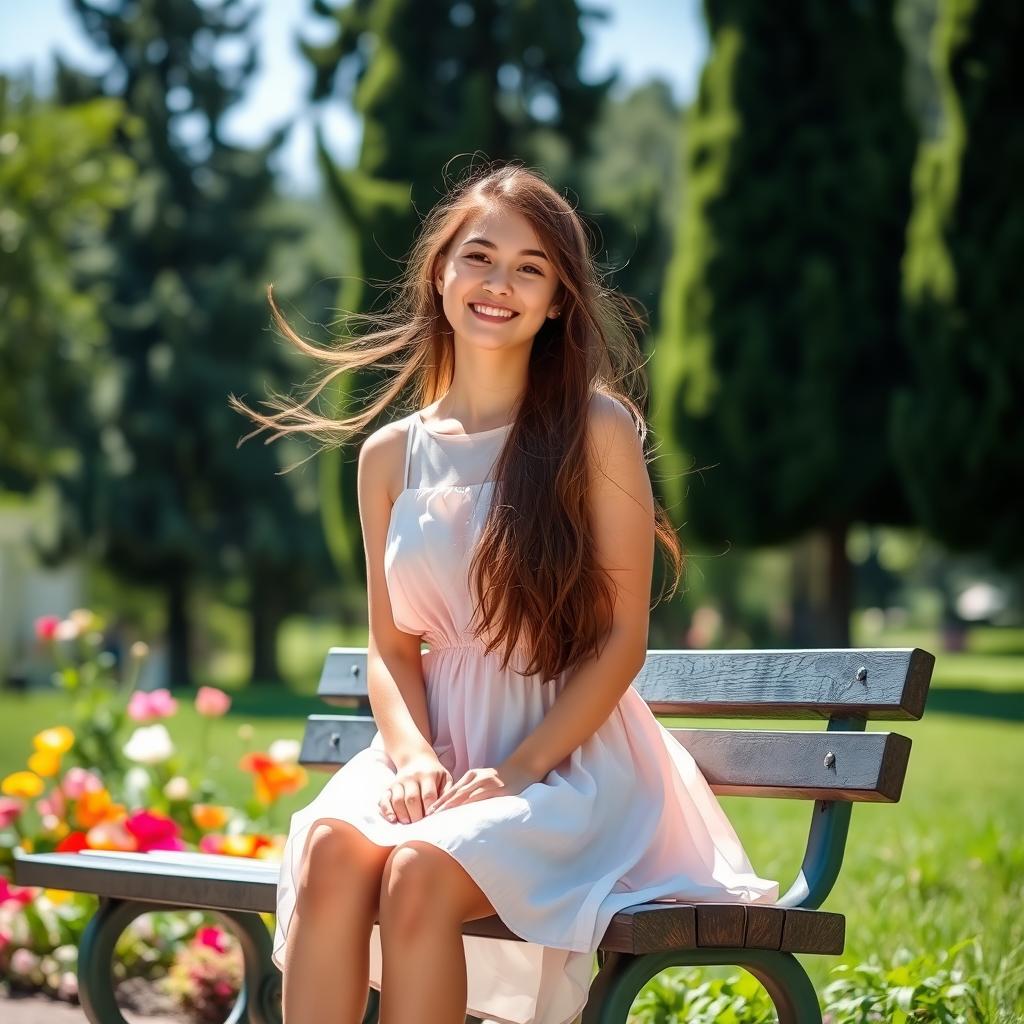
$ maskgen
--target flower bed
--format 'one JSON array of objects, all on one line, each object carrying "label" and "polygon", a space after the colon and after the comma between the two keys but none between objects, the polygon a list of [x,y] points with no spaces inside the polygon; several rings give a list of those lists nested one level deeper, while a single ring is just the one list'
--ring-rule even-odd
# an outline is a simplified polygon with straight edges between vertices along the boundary
[{"label": "flower bed", "polygon": [[[96,850],[135,851],[186,850],[280,861],[285,836],[271,829],[271,812],[276,800],[307,785],[307,773],[298,763],[299,742],[288,739],[276,740],[266,751],[246,750],[237,767],[253,777],[253,800],[241,809],[223,799],[223,782],[207,774],[210,723],[228,713],[232,697],[217,688],[201,686],[191,699],[203,725],[198,754],[189,759],[177,748],[172,731],[180,702],[168,689],[141,691],[136,684],[149,648],[143,643],[133,644],[124,674],[119,678],[112,658],[101,649],[103,621],[89,609],[78,609],[65,619],[45,617],[36,621],[37,640],[53,657],[55,683],[68,693],[69,723],[52,725],[35,734],[23,768],[0,779],[0,982],[10,990],[39,990],[61,999],[77,1001],[77,951],[81,933],[98,904],[94,895],[10,884],[14,846],[30,852]],[[196,1020],[223,1020],[241,985],[242,957],[233,936],[213,924],[204,911],[155,911],[136,920],[119,940],[115,973],[123,980],[149,978]],[[244,741],[251,742],[251,726],[238,730]],[[272,915],[262,915],[270,928]]]}]

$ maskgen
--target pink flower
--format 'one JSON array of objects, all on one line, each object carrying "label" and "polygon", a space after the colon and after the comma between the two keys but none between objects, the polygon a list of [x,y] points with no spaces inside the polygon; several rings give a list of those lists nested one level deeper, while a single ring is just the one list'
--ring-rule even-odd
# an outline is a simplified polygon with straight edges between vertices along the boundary
[{"label": "pink flower", "polygon": [[130,718],[137,722],[147,722],[154,719],[170,717],[177,711],[178,702],[165,687],[148,692],[136,690],[132,695],[127,708],[127,712]]},{"label": "pink flower", "polygon": [[224,835],[216,833],[207,833],[200,837],[199,843],[200,851],[205,853],[220,854],[222,849]]},{"label": "pink flower", "polygon": [[23,805],[21,801],[8,797],[0,797],[0,828],[5,828],[10,826],[20,815],[23,809]]},{"label": "pink flower", "polygon": [[227,712],[231,704],[231,697],[225,692],[214,687],[203,686],[198,689],[195,700],[195,707],[198,713],[207,717],[220,717]]},{"label": "pink flower", "polygon": [[35,621],[35,634],[37,639],[41,641],[46,642],[53,640],[57,627],[61,620],[59,616],[48,615],[39,617]]},{"label": "pink flower", "polygon": [[66,772],[61,783],[61,789],[66,797],[77,800],[87,792],[97,792],[104,788],[102,780],[92,772],[79,766],[74,766]]},{"label": "pink flower", "polygon": [[185,850],[186,846],[180,838],[180,827],[173,819],[150,811],[140,810],[131,815],[125,823],[129,832],[137,838],[139,851],[146,852],[153,850]]},{"label": "pink flower", "polygon": [[[37,811],[42,816],[52,815],[59,819],[65,818],[66,810],[66,801],[60,787],[54,787],[49,794],[36,802]],[[2,822],[2,810],[0,810],[0,822]]]},{"label": "pink flower", "polygon": [[207,926],[199,928],[196,934],[195,940],[197,944],[210,947],[219,953],[223,953],[227,951],[228,946],[226,940],[226,936],[222,929],[215,927]]},{"label": "pink flower", "polygon": [[23,887],[11,885],[4,876],[0,875],[0,906],[9,901],[13,901],[20,905],[24,905],[31,902],[37,890],[30,886]]},{"label": "pink flower", "polygon": [[12,943],[12,933],[8,930],[0,927],[0,954]]}]

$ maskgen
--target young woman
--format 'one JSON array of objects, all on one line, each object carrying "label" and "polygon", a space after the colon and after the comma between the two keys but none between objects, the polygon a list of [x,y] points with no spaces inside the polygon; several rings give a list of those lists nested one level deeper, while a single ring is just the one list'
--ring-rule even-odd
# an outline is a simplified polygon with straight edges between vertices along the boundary
[{"label": "young woman", "polygon": [[[368,690],[378,731],[370,747],[337,771],[308,806],[293,815],[281,866],[273,957],[284,973],[284,1024],[356,1024],[364,1014],[368,984],[381,991],[381,1024],[461,1024],[466,1013],[505,1024],[569,1024],[584,1008],[596,949],[613,914],[631,905],[657,899],[775,902],[779,884],[756,875],[730,823],[690,755],[661,727],[631,684],[645,660],[655,540],[660,539],[679,578],[683,558],[671,522],[654,500],[646,466],[644,417],[616,381],[640,370],[629,302],[602,287],[580,217],[541,176],[512,161],[469,174],[430,212],[417,237],[392,312],[372,319],[379,329],[330,352],[311,346],[292,332],[269,297],[279,325],[299,348],[332,366],[307,401],[297,405],[275,395],[271,416],[231,403],[279,435],[300,429],[331,442],[346,439],[412,395],[412,410],[368,434],[358,459],[358,501],[366,555],[369,609]],[[395,378],[362,413],[341,422],[312,412],[308,404],[335,375],[386,358]],[[526,942],[462,937],[463,923],[494,914]]]}]

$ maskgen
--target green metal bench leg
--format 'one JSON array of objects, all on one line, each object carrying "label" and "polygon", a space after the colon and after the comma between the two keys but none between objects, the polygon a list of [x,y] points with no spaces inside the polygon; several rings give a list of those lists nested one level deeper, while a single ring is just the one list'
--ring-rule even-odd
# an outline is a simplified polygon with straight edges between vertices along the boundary
[{"label": "green metal bench leg", "polygon": [[791,953],[768,950],[725,948],[709,948],[635,956],[609,952],[591,987],[588,1002],[583,1014],[583,1024],[626,1024],[632,1004],[644,985],[664,969],[677,966],[693,966],[736,965],[752,973],[765,988],[777,1011],[780,1024],[822,1024],[821,1012],[815,990],[799,962]]},{"label": "green metal bench leg", "polygon": [[[91,1024],[127,1024],[116,1002],[112,972],[116,942],[125,929],[138,917],[148,912],[167,910],[181,912],[190,908],[173,904],[101,899],[99,908],[87,924],[80,943],[78,968],[79,996],[83,1010]],[[272,942],[268,929],[255,913],[206,910],[220,920],[238,939],[244,957],[244,978],[242,988],[225,1024],[281,1024],[281,974],[271,960]]]}]

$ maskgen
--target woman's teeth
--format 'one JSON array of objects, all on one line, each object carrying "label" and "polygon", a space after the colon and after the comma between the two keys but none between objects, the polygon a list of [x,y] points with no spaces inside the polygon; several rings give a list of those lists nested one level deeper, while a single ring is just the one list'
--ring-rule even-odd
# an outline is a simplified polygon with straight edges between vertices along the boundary
[{"label": "woman's teeth", "polygon": [[514,312],[484,305],[471,304],[470,307],[475,313],[486,318],[507,320],[512,318],[515,314]]}]

